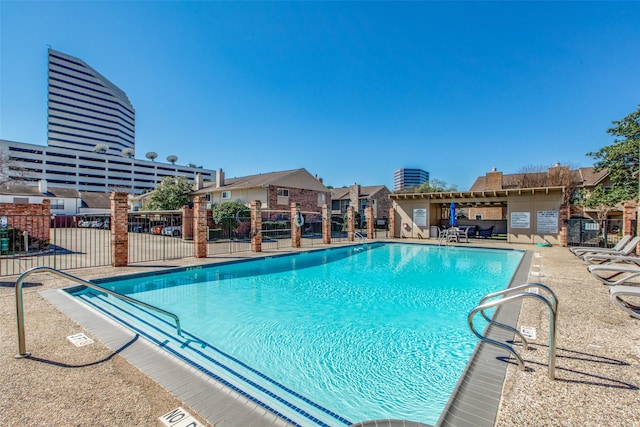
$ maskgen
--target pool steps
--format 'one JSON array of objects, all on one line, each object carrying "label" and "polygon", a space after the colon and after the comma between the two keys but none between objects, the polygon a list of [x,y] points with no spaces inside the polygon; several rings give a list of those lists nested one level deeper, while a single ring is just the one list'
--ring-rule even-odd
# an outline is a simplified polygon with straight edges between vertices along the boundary
[{"label": "pool steps", "polygon": [[73,296],[143,336],[166,351],[257,404],[274,413],[293,425],[310,426],[329,426],[350,425],[352,422],[288,388],[211,345],[201,341],[186,330],[182,329],[182,336],[177,335],[175,328],[166,320],[132,304],[89,289],[80,290],[76,289],[72,292]]}]

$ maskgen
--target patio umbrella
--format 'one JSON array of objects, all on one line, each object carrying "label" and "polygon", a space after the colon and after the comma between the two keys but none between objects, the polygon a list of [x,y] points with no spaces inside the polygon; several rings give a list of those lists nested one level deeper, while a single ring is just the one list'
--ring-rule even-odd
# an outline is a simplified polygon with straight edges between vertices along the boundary
[{"label": "patio umbrella", "polygon": [[452,228],[453,227],[457,226],[456,213],[456,207],[455,202],[452,201],[450,207],[450,219],[449,224]]}]

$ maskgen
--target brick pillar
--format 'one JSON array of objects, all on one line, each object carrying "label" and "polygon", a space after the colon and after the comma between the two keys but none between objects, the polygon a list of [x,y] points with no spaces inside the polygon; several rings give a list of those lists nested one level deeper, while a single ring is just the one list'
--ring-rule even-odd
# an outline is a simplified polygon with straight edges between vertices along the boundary
[{"label": "brick pillar", "polygon": [[45,198],[42,202],[42,214],[44,218],[43,224],[43,228],[42,232],[43,236],[42,239],[46,240],[50,240],[50,227],[51,223],[50,200]]},{"label": "brick pillar", "polygon": [[193,222],[194,214],[194,209],[189,207],[185,205],[182,209],[182,238],[186,240],[187,239],[194,239],[194,220]]},{"label": "brick pillar", "polygon": [[389,210],[389,216],[388,225],[389,233],[389,237],[394,238],[396,237],[395,229],[395,225],[396,221],[395,222],[396,211],[392,206]]},{"label": "brick pillar", "polygon": [[636,205],[637,205],[635,201],[628,201],[624,203],[623,210],[623,230],[622,228],[623,235],[631,235],[633,230],[633,223],[636,219]]},{"label": "brick pillar", "polygon": [[261,202],[257,200],[252,201],[250,206],[251,212],[251,252],[261,252],[262,242],[262,236],[261,229],[262,231],[261,208]]},{"label": "brick pillar", "polygon": [[559,219],[558,219],[560,226],[558,237],[559,244],[564,247],[568,246],[568,229],[567,222],[570,217],[570,207],[568,203],[561,206],[559,212]]},{"label": "brick pillar", "polygon": [[207,258],[207,218],[206,199],[202,196],[198,196],[194,198],[193,230],[194,250],[194,256],[197,258]]},{"label": "brick pillar", "polygon": [[323,204],[322,209],[322,228],[323,244],[331,244],[331,213],[329,208],[327,204]]},{"label": "brick pillar", "polygon": [[370,206],[365,209],[365,214],[367,226],[367,235],[369,239],[374,239],[375,236],[374,231],[374,221],[373,208],[374,207]]},{"label": "brick pillar", "polygon": [[128,266],[128,211],[127,194],[123,192],[112,192],[110,196],[111,214],[111,244],[112,266],[117,267]]},{"label": "brick pillar", "polygon": [[349,243],[354,241],[355,229],[355,222],[354,207],[350,205],[350,206],[347,207],[347,229],[348,239]]},{"label": "brick pillar", "polygon": [[291,203],[291,230],[292,248],[301,248],[301,228],[296,225],[295,222],[296,216],[300,210],[300,205],[296,203]]}]

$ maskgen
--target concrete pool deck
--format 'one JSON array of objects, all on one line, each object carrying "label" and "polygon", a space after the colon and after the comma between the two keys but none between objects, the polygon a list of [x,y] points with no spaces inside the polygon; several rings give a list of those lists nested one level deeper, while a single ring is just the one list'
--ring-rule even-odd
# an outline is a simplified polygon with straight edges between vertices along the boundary
[{"label": "concrete pool deck", "polygon": [[[13,359],[18,350],[15,314],[14,277],[3,277],[0,289],[0,320],[2,325],[0,347],[0,393],[3,411],[3,426],[41,425],[162,425],[158,418],[181,405],[205,425],[247,426],[252,425],[286,425],[283,421],[251,405],[238,414],[229,402],[208,409],[213,415],[195,410],[184,401],[193,401],[192,396],[175,397],[154,379],[139,368],[126,359],[134,349],[149,345],[143,340],[113,336],[114,342],[120,342],[113,350],[84,327],[63,313],[42,296],[42,292],[67,287],[67,283],[44,274],[30,276],[24,291],[24,301],[27,349],[33,353],[29,359]],[[506,363],[507,372],[495,426],[529,425],[640,426],[640,321],[624,314],[609,302],[608,289],[588,273],[583,262],[571,254],[567,248],[499,244],[489,241],[471,241],[471,246],[500,247],[529,250],[534,253],[528,281],[546,284],[556,292],[559,302],[557,341],[556,381],[547,379],[548,314],[538,301],[524,301],[518,324],[536,328],[538,339],[531,342],[531,350],[521,352],[529,371],[521,373],[513,361]],[[119,268],[108,267],[69,271],[85,280],[240,258],[250,258],[262,255],[243,253],[199,260],[193,258]],[[83,332],[96,342],[91,345],[76,348],[66,337]],[[150,363],[159,351],[147,349],[137,354],[145,356],[141,363]],[[190,393],[212,394],[196,388]],[[162,370],[156,369],[157,376],[162,376]]]}]

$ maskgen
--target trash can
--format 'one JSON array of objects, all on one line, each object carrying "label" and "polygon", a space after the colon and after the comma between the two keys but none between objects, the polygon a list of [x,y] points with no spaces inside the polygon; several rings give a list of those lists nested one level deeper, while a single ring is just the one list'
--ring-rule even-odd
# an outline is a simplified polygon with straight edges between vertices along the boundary
[{"label": "trash can", "polygon": [[0,241],[0,253],[5,254],[9,251],[9,238],[1,238]]},{"label": "trash can", "polygon": [[430,238],[434,238],[432,239],[438,238],[439,230],[437,226],[430,226]]}]

